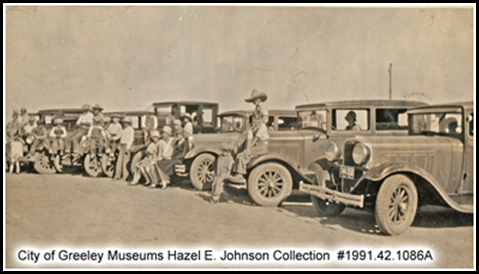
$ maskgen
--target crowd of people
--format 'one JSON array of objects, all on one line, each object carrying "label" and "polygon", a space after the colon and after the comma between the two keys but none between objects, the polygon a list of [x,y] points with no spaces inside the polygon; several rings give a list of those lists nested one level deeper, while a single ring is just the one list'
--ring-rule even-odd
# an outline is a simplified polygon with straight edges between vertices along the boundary
[{"label": "crowd of people", "polygon": [[[26,109],[22,108],[20,113],[14,110],[12,120],[7,125],[7,155],[11,162],[10,173],[16,168],[19,173],[19,162],[23,154],[24,138],[29,135],[34,136],[34,141],[25,158],[33,157],[36,147],[42,143],[52,157],[70,155],[75,159],[82,157],[95,157],[96,153],[116,156],[115,169],[113,179],[126,181],[130,174],[126,164],[132,159],[132,148],[134,141],[134,131],[131,118],[116,114],[105,117],[102,112],[103,108],[98,104],[92,106],[86,104],[81,107],[83,112],[77,119],[74,131],[68,136],[62,116],[54,117],[52,121],[53,127],[48,131],[45,126],[45,120],[29,116]],[[179,119],[169,119],[169,123],[158,130],[158,120],[154,108],[149,107],[146,114],[141,118],[141,128],[146,146],[145,157],[135,165],[133,180],[127,184],[135,187],[143,179],[144,185],[153,188],[160,187],[164,189],[169,185],[176,165],[182,163],[184,158],[191,146],[189,140],[193,133],[193,125],[192,116],[187,113]],[[221,152],[215,163],[216,175],[214,179],[212,195],[210,201],[214,203],[219,202],[225,180],[235,184],[245,184],[246,165],[251,158],[267,151],[269,135],[267,127],[268,117],[268,111],[261,105],[267,98],[266,93],[253,90],[251,96],[244,101],[255,104],[251,127],[241,138],[242,149],[231,144],[221,144]]]}]

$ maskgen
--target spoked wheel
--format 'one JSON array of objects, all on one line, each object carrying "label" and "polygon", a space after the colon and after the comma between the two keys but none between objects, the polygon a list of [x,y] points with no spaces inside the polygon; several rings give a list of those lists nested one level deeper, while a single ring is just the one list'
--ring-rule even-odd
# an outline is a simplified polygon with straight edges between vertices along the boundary
[{"label": "spoked wheel", "polygon": [[99,156],[91,157],[88,153],[84,158],[84,168],[87,174],[92,177],[97,177],[101,174],[102,170],[101,166],[101,162],[98,157]]},{"label": "spoked wheel", "polygon": [[211,190],[214,176],[215,172],[214,166],[215,156],[209,153],[205,153],[200,155],[196,157],[191,166],[190,171],[190,177],[192,185],[198,190]]},{"label": "spoked wheel", "polygon": [[268,163],[257,166],[252,171],[248,179],[248,193],[255,203],[262,206],[277,206],[283,202],[290,194],[292,190],[292,179],[288,170],[282,165],[275,163]]},{"label": "spoked wheel", "polygon": [[102,170],[105,175],[111,178],[113,178],[115,167],[116,158],[114,157],[110,157],[110,156],[106,154],[102,156],[101,161]]},{"label": "spoked wheel", "polygon": [[377,224],[382,232],[387,235],[398,235],[403,233],[409,228],[413,221],[416,213],[418,201],[417,191],[414,184],[409,177],[402,175],[393,175],[384,181],[379,190],[376,202],[375,215]]},{"label": "spoked wheel", "polygon": [[43,174],[55,174],[56,170],[53,161],[51,161],[50,156],[46,150],[40,152],[36,152],[34,158],[34,168],[38,173]]}]

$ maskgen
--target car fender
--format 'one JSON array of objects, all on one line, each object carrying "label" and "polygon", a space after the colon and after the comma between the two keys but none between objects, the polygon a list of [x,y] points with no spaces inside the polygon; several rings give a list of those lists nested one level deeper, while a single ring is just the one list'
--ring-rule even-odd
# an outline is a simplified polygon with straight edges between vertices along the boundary
[{"label": "car fender", "polygon": [[186,156],[185,154],[185,159],[189,159],[194,158],[199,155],[203,153],[210,153],[216,156],[220,154],[221,152],[219,148],[210,148],[203,147],[199,148],[194,148],[187,152]]},{"label": "car fender", "polygon": [[462,207],[449,197],[447,193],[443,189],[434,177],[430,175],[427,171],[419,167],[413,166],[406,163],[383,163],[370,169],[363,174],[354,187],[355,189],[364,182],[369,181],[381,181],[390,176],[396,174],[402,174],[406,173],[413,174],[420,177],[432,187],[433,187],[443,201],[449,205],[452,208],[457,211],[465,213],[473,213],[467,208]]},{"label": "car fender", "polygon": [[311,178],[302,173],[294,163],[278,154],[272,153],[266,153],[268,154],[263,154],[255,157],[250,160],[247,165],[247,170],[249,171],[253,169],[255,167],[263,163],[268,162],[275,162],[280,163],[286,167],[291,173],[292,177],[297,177],[297,181],[298,181],[302,180],[308,182],[306,183],[311,183]]}]

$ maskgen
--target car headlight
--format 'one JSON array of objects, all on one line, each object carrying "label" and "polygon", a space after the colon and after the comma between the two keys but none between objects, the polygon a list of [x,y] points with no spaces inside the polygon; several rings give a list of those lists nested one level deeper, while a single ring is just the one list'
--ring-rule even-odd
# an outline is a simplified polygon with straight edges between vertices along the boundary
[{"label": "car headlight", "polygon": [[338,146],[334,143],[329,143],[326,150],[326,156],[327,160],[332,162],[335,161],[339,160],[341,157],[341,151]]},{"label": "car headlight", "polygon": [[25,142],[29,145],[31,145],[33,142],[35,138],[33,135],[28,135],[25,140]]},{"label": "car headlight", "polygon": [[362,165],[366,163],[369,159],[370,155],[370,150],[366,145],[359,143],[354,146],[352,154],[353,158],[353,161],[358,165]]}]

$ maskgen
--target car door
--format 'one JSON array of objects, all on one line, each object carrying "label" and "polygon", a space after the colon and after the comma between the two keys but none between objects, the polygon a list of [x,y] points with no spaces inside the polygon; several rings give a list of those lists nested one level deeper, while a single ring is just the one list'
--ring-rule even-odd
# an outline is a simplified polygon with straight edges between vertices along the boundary
[{"label": "car door", "polygon": [[463,164],[463,185],[462,194],[472,194],[474,188],[473,184],[474,170],[473,172],[474,165],[473,161],[474,145],[474,114],[472,109],[466,109],[465,118],[466,116],[465,131],[465,148]]}]

